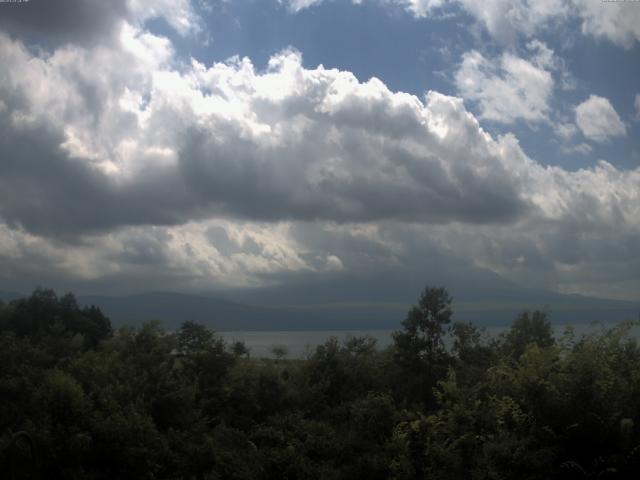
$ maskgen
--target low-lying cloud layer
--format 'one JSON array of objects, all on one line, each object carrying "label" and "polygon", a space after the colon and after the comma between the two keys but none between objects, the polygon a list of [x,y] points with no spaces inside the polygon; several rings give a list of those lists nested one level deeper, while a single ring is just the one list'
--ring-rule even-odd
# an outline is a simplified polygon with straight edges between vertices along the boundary
[{"label": "low-lying cloud layer", "polygon": [[[594,168],[571,171],[543,165],[525,155],[514,135],[491,137],[459,99],[430,91],[422,98],[391,90],[377,78],[361,83],[350,71],[304,67],[300,52],[288,49],[272,57],[266,70],[257,70],[249,58],[235,58],[208,66],[177,58],[170,40],[147,32],[133,18],[136,2],[127,2],[109,28],[110,41],[94,44],[63,43],[48,51],[28,49],[20,38],[0,32],[0,219],[0,255],[6,284],[11,278],[38,279],[41,275],[94,282],[105,287],[110,282],[146,283],[149,288],[243,286],[276,282],[290,274],[322,275],[396,268],[418,270],[438,258],[490,270],[516,281],[573,292],[636,298],[640,285],[640,170],[620,170],[603,160]],[[538,91],[521,84],[513,93],[520,101],[521,112],[483,109],[485,118],[522,118],[534,122],[545,118],[548,87],[542,61],[503,55],[497,70],[484,66],[485,59],[476,51],[463,59],[459,88],[464,91],[468,75],[480,75],[480,83],[467,86],[471,91],[491,89],[525,70],[524,80],[539,81]],[[589,122],[595,96],[576,109],[577,124],[587,138],[600,142],[604,134]],[[190,21],[174,24],[180,32]]]}]

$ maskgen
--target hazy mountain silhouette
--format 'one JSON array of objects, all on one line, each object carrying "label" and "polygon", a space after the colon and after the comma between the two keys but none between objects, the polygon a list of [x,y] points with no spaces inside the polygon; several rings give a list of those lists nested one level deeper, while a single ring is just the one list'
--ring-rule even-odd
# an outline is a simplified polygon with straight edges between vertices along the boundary
[{"label": "hazy mountain silhouette", "polygon": [[[158,320],[168,328],[175,328],[187,319],[206,324],[217,330],[357,330],[398,328],[411,302],[403,303],[348,301],[301,303],[286,303],[276,297],[274,290],[271,304],[255,304],[199,295],[158,292],[120,297],[110,296],[79,296],[80,303],[98,305],[117,324],[137,324],[150,320]],[[637,318],[640,311],[640,303],[591,298],[574,295],[548,294],[544,295],[482,301],[461,299],[454,302],[454,319],[462,321],[473,321],[477,324],[487,326],[509,325],[518,313],[524,309],[549,308],[553,324],[589,323],[594,321],[609,322]]]},{"label": "hazy mountain silhouette", "polygon": [[[398,328],[410,305],[416,302],[419,289],[416,282],[404,279],[385,277],[358,287],[355,278],[330,282],[301,282],[296,285],[218,292],[211,295],[164,292],[153,292],[124,296],[78,295],[80,305],[98,305],[116,325],[129,324],[138,325],[149,320],[158,320],[167,328],[177,328],[183,321],[190,320],[205,324],[219,331],[232,330],[366,330]],[[640,302],[611,300],[575,295],[568,295],[522,288],[508,282],[477,283],[471,278],[451,289],[455,320],[470,321],[483,326],[509,325],[518,313],[524,309],[549,308],[553,324],[573,324],[597,321],[608,322],[639,318]],[[0,300],[7,302],[26,295],[17,292],[0,291]]]}]

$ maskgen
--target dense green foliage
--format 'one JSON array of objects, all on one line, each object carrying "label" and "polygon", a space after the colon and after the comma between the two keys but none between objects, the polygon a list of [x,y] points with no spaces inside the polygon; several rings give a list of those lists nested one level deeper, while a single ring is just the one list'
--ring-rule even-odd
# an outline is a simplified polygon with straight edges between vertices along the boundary
[{"label": "dense green foliage", "polygon": [[629,335],[630,323],[577,339],[569,330],[562,338],[555,339],[545,312],[523,312],[503,336],[491,340],[471,324],[452,323],[451,300],[445,289],[427,289],[394,336],[394,346],[380,351],[371,338],[354,338],[342,343],[332,338],[303,360],[286,360],[286,350],[274,352],[276,359],[252,359],[243,344],[227,345],[207,327],[187,321],[177,332],[165,332],[155,323],[112,331],[108,319],[96,308],[80,308],[72,295],[58,297],[51,291],[37,290],[31,297],[0,306],[0,478],[298,479],[463,479],[634,478],[640,468],[640,347]]}]

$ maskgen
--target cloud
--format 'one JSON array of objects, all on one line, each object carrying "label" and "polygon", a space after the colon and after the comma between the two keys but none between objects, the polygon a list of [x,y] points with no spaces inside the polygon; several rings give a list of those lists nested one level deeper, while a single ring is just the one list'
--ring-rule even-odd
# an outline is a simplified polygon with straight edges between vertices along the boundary
[{"label": "cloud", "polygon": [[441,8],[446,5],[446,0],[404,0],[400,1],[396,1],[396,3],[400,3],[405,5],[407,9],[411,12],[417,17],[427,17],[431,15],[436,9]]},{"label": "cloud", "polygon": [[325,0],[278,0],[279,3],[286,3],[289,10],[296,13],[300,11],[321,3]]},{"label": "cloud", "polygon": [[[604,2],[588,0],[574,0],[570,2],[560,2],[553,0],[515,2],[508,0],[492,0],[480,2],[473,0],[451,0],[450,3],[457,4],[488,32],[493,37],[501,41],[513,42],[517,37],[533,37],[551,26],[577,20],[581,23],[581,30],[584,35],[607,39],[613,43],[630,49],[635,42],[640,41],[640,10],[631,2]],[[410,4],[417,3],[411,0]]]},{"label": "cloud", "polygon": [[635,110],[635,114],[636,120],[640,120],[640,94],[636,94],[634,104]]},{"label": "cloud", "polygon": [[[620,170],[605,162],[575,172],[543,165],[525,155],[514,135],[491,137],[459,99],[430,91],[422,98],[391,90],[378,79],[361,82],[349,71],[304,67],[300,53],[290,49],[273,56],[265,70],[257,70],[249,59],[235,58],[208,66],[177,61],[171,41],[125,22],[107,45],[63,45],[50,52],[30,52],[21,41],[0,34],[0,132],[0,259],[3,283],[20,279],[26,285],[60,281],[102,288],[119,282],[123,288],[199,288],[257,286],[308,276],[331,278],[359,274],[409,276],[442,275],[448,269],[461,275],[479,267],[520,282],[585,293],[604,292],[630,298],[637,295],[640,251],[640,170]],[[533,48],[528,59],[506,55],[478,70],[487,86],[523,71],[526,82],[553,67],[544,48]],[[511,85],[520,109],[525,105],[538,112],[528,120],[523,112],[497,110],[506,118],[538,121],[546,116],[544,88],[536,90],[540,103]]]},{"label": "cloud", "polygon": [[576,125],[572,123],[564,123],[560,122],[554,125],[556,135],[564,140],[569,140],[575,136],[578,132]]},{"label": "cloud", "polygon": [[[120,49],[89,52],[69,46],[50,56],[34,57],[18,42],[2,37],[0,55],[7,66],[0,93],[5,102],[3,152],[0,212],[7,221],[38,233],[57,234],[98,230],[133,224],[176,224],[213,215],[275,221],[283,219],[357,221],[391,218],[433,222],[465,221],[475,223],[512,221],[527,206],[509,174],[511,159],[500,143],[489,138],[465,110],[460,100],[432,92],[422,101],[412,95],[392,92],[376,78],[362,84],[348,71],[303,68],[299,53],[285,52],[273,57],[266,72],[257,72],[247,58],[205,67],[195,62],[185,73],[170,69],[171,50],[162,38],[132,30],[123,33]],[[114,65],[92,76],[96,64]]]},{"label": "cloud", "polygon": [[636,42],[640,42],[640,10],[635,2],[594,2],[586,0],[574,0],[577,14],[582,21],[581,26],[583,34],[606,39],[617,45],[630,49]]},{"label": "cloud", "polygon": [[[195,62],[186,71],[173,71],[171,46],[161,38],[131,29],[124,31],[119,48],[86,50],[69,46],[49,56],[35,57],[18,42],[2,37],[0,53],[6,66],[2,86],[4,143],[3,180],[3,217],[34,232],[92,231],[134,224],[178,224],[215,215],[271,221],[316,219],[345,222],[362,222],[390,218],[431,223],[511,223],[539,206],[530,193],[531,180],[540,167],[522,152],[513,136],[491,138],[458,99],[431,92],[423,100],[404,93],[393,93],[378,79],[362,83],[347,71],[303,68],[299,53],[286,51],[273,57],[267,70],[258,73],[248,59],[236,59],[207,68]],[[98,64],[115,66],[98,77],[90,76]]]},{"label": "cloud", "polygon": [[530,37],[543,28],[548,28],[552,22],[563,19],[568,13],[569,9],[564,2],[557,2],[552,0],[515,2],[507,0],[492,0],[481,2],[470,0],[461,0],[459,2],[463,9],[482,25],[491,36],[503,41],[512,41],[519,35]]},{"label": "cloud", "polygon": [[626,127],[609,101],[605,98],[591,94],[589,98],[576,107],[576,122],[585,137],[600,144],[608,141],[614,137],[626,135]]},{"label": "cloud", "polygon": [[6,3],[0,4],[0,25],[13,33],[27,33],[41,35],[50,40],[56,40],[60,42],[91,42],[111,36],[117,29],[120,23],[128,14],[128,0],[117,0],[106,2],[98,0],[62,0],[54,2],[43,0],[32,0],[28,2],[17,4]]},{"label": "cloud", "polygon": [[640,40],[640,10],[631,2],[603,2],[588,0],[574,0],[570,2],[560,2],[552,0],[534,1],[527,0],[516,2],[508,0],[492,0],[480,2],[473,0],[394,0],[406,6],[417,17],[429,17],[437,8],[446,5],[456,5],[469,15],[494,38],[503,42],[512,42],[519,37],[531,38],[554,25],[560,25],[576,20],[580,23],[582,34],[598,38],[603,38],[619,46],[630,48]]},{"label": "cloud", "polygon": [[191,0],[128,0],[129,7],[131,14],[131,18],[135,24],[140,25],[150,19],[159,18],[163,18],[175,31],[184,36],[199,30],[201,21],[194,8]]},{"label": "cloud", "polygon": [[198,29],[200,21],[189,0],[161,0],[157,1],[135,0],[59,0],[55,1],[45,0],[33,0],[17,4],[9,2],[0,3],[0,27],[19,37],[26,33],[42,39],[47,43],[59,44],[72,43],[83,45],[101,43],[117,35],[124,21],[141,27],[148,19],[162,18],[181,35],[185,35]]},{"label": "cloud", "polygon": [[492,228],[459,224],[429,228],[430,234],[456,252],[462,252],[478,266],[491,270],[517,283],[603,297],[639,298],[632,290],[640,285],[637,275],[640,270],[640,229],[635,219],[640,215],[640,192],[636,182],[640,181],[640,170],[620,171],[606,162],[600,162],[596,168],[570,172],[558,167],[537,168],[530,185],[535,185],[536,197],[541,208],[536,214],[524,217],[515,225],[498,225]]},{"label": "cloud", "polygon": [[[639,198],[632,184],[640,179],[636,172],[626,181],[607,177],[610,166],[602,165],[601,169],[566,175],[561,169],[542,171],[535,182],[549,182],[549,192],[539,192],[552,198],[557,210],[524,218],[515,224],[483,226],[458,223],[431,225],[390,220],[363,223],[303,222],[256,223],[233,220],[205,220],[172,227],[135,226],[122,228],[110,233],[88,236],[73,246],[9,228],[0,229],[0,261],[3,265],[0,282],[23,280],[27,290],[37,283],[51,281],[73,289],[130,292],[153,289],[205,290],[285,284],[329,282],[337,287],[333,294],[349,299],[402,299],[428,281],[473,291],[492,285],[502,288],[498,277],[492,278],[490,273],[495,272],[505,279],[532,287],[553,288],[572,293],[595,294],[602,297],[637,298],[640,249],[640,229],[630,221]],[[612,182],[611,194],[602,188],[607,179]],[[617,189],[623,194],[622,199],[611,201]],[[568,194],[557,196],[556,189],[567,188]]]},{"label": "cloud", "polygon": [[[0,108],[4,110],[0,120],[5,133],[0,140],[2,144],[0,194],[3,215],[7,221],[31,226],[35,230],[63,231],[88,230],[119,224],[118,211],[128,204],[121,213],[135,222],[143,220],[132,199],[147,188],[148,192],[141,196],[161,196],[146,182],[139,183],[140,190],[127,188],[124,175],[118,180],[107,174],[118,154],[112,146],[126,147],[130,133],[136,130],[137,119],[133,113],[119,103],[132,95],[127,85],[143,88],[149,88],[149,71],[160,67],[172,51],[165,40],[129,28],[123,30],[118,48],[98,47],[88,50],[70,46],[56,50],[54,54],[35,57],[20,43],[0,34],[0,56],[10,69],[0,72],[3,84],[0,88]],[[78,202],[78,198],[86,199],[86,203]]]},{"label": "cloud", "polygon": [[[552,27],[565,25],[571,22],[579,23],[583,35],[605,39],[621,47],[630,48],[640,40],[640,9],[632,2],[605,2],[590,0],[574,0],[567,2],[551,0],[524,0],[520,1],[504,0],[487,0],[480,2],[472,0],[374,0],[383,4],[394,4],[403,7],[416,18],[437,18],[441,13],[452,14],[464,13],[493,38],[499,42],[508,44],[513,43],[519,38],[531,38]],[[322,3],[327,0],[287,0],[290,10],[296,13],[306,8]],[[352,3],[361,3],[365,0],[359,0]]]},{"label": "cloud", "polygon": [[344,268],[339,255],[345,251],[313,250],[296,240],[290,232],[293,227],[287,223],[262,223],[221,220],[205,220],[172,227],[144,226],[131,226],[104,233],[85,236],[71,243],[57,241],[0,224],[0,263],[4,266],[0,276],[0,286],[13,284],[13,288],[31,289],[38,284],[58,285],[62,288],[80,289],[86,292],[97,288],[112,292],[129,293],[156,289],[205,290],[260,286],[276,283],[280,277],[295,275],[319,276],[338,273]]},{"label": "cloud", "polygon": [[561,146],[561,152],[565,154],[572,154],[577,153],[583,155],[587,155],[593,152],[593,148],[588,144],[583,142],[578,144],[572,145],[567,145]]},{"label": "cloud", "polygon": [[482,118],[503,123],[511,123],[517,120],[524,120],[530,122],[538,122],[547,121],[550,109],[549,105],[554,85],[553,77],[548,69],[552,60],[552,55],[547,48],[529,61],[509,53],[504,53],[500,58],[492,60],[486,58],[480,53],[474,50],[463,55],[462,63],[455,75],[455,82],[458,92],[466,99],[477,103]]},{"label": "cloud", "polygon": [[[509,0],[491,0],[480,2],[469,0],[374,0],[381,4],[395,4],[401,6],[416,18],[432,18],[444,13],[448,14],[462,12],[469,16],[479,25],[493,37],[504,42],[512,42],[519,36],[531,37],[554,22],[561,22],[567,17],[571,10],[570,6],[565,3],[550,0],[513,2]],[[306,8],[320,4],[326,0],[288,0],[287,4],[292,12],[296,13]],[[360,4],[365,0],[352,2]]]}]

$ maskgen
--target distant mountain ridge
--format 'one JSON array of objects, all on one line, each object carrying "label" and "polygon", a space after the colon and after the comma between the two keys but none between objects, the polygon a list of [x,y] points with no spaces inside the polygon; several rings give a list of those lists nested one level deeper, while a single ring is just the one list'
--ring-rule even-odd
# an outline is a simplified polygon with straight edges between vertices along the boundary
[{"label": "distant mountain ridge", "polygon": [[[169,292],[153,292],[121,296],[91,295],[77,295],[80,305],[97,305],[117,325],[129,324],[138,325],[148,321],[157,320],[167,329],[177,328],[183,321],[190,320],[205,324],[219,331],[246,330],[280,331],[285,330],[370,330],[398,328],[411,304],[403,302],[332,301],[325,298],[323,302],[290,304],[274,291],[271,297],[272,303],[257,303],[264,298],[257,298],[253,301],[223,298],[204,295]],[[550,293],[527,296],[523,293],[508,299],[488,300],[453,300],[454,320],[471,321],[480,326],[501,326],[509,324],[521,310],[549,307],[553,324],[568,324],[587,323],[595,321],[610,322],[639,318],[640,302],[598,299],[591,297]],[[0,291],[0,299],[6,302],[24,296],[18,293]]]},{"label": "distant mountain ridge", "polygon": [[372,329],[395,328],[402,317],[402,313],[389,315],[378,314],[373,316],[374,310],[380,310],[379,306],[371,307],[330,306],[320,308],[316,305],[302,306],[276,305],[255,305],[200,295],[165,292],[153,292],[120,297],[110,296],[79,296],[78,301],[84,305],[96,304],[117,324],[138,324],[145,321],[158,320],[170,329],[180,325],[183,321],[190,320],[205,324],[219,331],[234,330],[345,330],[359,328]]},{"label": "distant mountain ridge", "polygon": [[8,291],[4,291],[0,290],[0,301],[7,302],[20,298],[24,297],[25,295],[21,293]]}]

